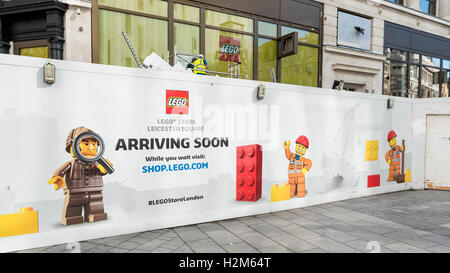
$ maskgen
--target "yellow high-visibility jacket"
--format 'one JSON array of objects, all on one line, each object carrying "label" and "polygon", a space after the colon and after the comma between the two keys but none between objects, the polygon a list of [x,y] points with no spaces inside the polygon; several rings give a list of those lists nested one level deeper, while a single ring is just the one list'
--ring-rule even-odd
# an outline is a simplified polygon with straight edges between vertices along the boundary
[{"label": "yellow high-visibility jacket", "polygon": [[196,74],[202,75],[206,75],[206,72],[202,71],[202,70],[206,70],[206,66],[207,64],[205,59],[203,58],[198,58],[192,63],[194,64],[193,73]]}]

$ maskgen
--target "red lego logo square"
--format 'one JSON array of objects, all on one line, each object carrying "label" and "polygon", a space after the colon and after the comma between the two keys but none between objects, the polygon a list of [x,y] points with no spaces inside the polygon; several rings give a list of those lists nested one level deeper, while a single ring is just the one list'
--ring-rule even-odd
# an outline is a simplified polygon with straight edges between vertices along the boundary
[{"label": "red lego logo square", "polygon": [[189,112],[189,91],[170,90],[166,90],[166,114],[188,114]]},{"label": "red lego logo square", "polygon": [[380,176],[379,174],[377,175],[372,175],[368,176],[368,182],[367,186],[368,188],[372,187],[376,187],[380,186]]}]

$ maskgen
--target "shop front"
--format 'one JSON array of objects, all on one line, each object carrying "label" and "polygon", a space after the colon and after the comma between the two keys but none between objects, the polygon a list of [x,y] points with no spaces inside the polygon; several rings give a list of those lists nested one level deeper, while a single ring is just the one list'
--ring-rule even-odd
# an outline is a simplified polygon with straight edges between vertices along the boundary
[{"label": "shop front", "polygon": [[[184,66],[192,59],[192,55],[203,54],[208,62],[208,70],[221,76],[264,81],[271,81],[316,87],[320,86],[321,40],[321,4],[309,0],[245,1],[200,1],[127,1],[99,0],[93,2],[92,10],[93,34],[93,61],[102,64],[137,67],[122,36],[122,30],[127,33],[140,59],[144,58],[154,52],[171,64],[179,63]],[[298,32],[298,50],[296,54],[282,58],[278,55],[279,37],[294,32]]]},{"label": "shop front", "polygon": [[384,64],[383,94],[397,96],[415,98],[448,97],[450,84],[450,40],[445,38],[391,23],[385,22],[385,54],[387,59]]}]

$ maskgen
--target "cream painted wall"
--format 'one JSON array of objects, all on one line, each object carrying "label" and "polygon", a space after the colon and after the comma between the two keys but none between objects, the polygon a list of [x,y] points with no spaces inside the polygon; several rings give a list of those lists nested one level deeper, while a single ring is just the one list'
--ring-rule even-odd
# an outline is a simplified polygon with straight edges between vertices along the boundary
[{"label": "cream painted wall", "polygon": [[65,34],[64,57],[65,60],[85,62],[92,62],[91,31],[91,8],[90,3],[83,1],[66,0],[62,1],[70,5],[65,15]]},{"label": "cream painted wall", "polygon": [[438,16],[442,18],[450,21],[450,1],[446,0],[440,0],[438,3]]}]

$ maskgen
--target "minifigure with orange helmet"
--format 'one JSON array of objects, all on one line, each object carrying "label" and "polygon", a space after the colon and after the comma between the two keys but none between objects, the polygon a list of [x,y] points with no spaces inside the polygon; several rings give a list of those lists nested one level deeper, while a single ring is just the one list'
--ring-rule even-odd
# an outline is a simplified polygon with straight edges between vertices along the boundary
[{"label": "minifigure with orange helmet", "polygon": [[306,193],[305,184],[305,174],[311,169],[312,163],[310,159],[303,157],[309,147],[309,141],[307,137],[302,135],[297,138],[296,142],[295,153],[290,152],[290,140],[285,141],[283,144],[285,151],[286,158],[289,160],[288,173],[290,188],[290,197],[294,197],[297,192],[297,197],[304,197]]},{"label": "minifigure with orange helmet", "polygon": [[401,170],[400,166],[401,160],[401,156],[400,158],[401,153],[404,149],[405,148],[401,145],[397,145],[397,141],[396,139],[397,135],[395,131],[393,130],[392,130],[388,132],[387,140],[389,143],[390,149],[386,152],[385,157],[387,164],[389,164],[389,172],[388,181],[396,181],[398,176],[401,175]]}]

